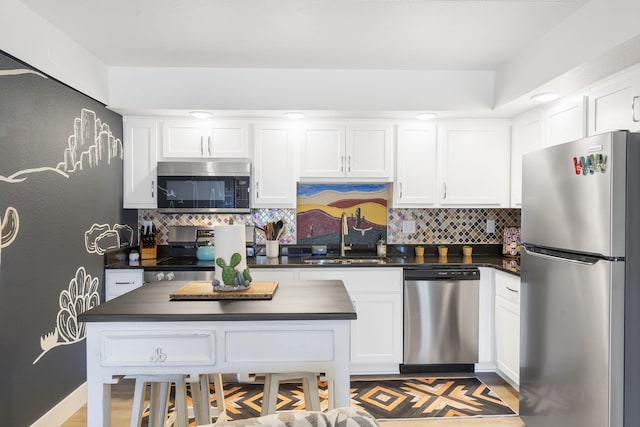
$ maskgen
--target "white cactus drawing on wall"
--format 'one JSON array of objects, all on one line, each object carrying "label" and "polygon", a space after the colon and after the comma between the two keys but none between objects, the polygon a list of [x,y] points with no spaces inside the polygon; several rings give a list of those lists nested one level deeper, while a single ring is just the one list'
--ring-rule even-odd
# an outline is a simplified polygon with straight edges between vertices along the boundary
[{"label": "white cactus drawing on wall", "polygon": [[86,329],[85,324],[77,321],[78,315],[100,304],[98,289],[99,283],[98,279],[86,273],[85,267],[79,267],[75,276],[69,283],[68,289],[61,291],[59,298],[59,309],[56,320],[56,324],[53,331],[43,335],[40,339],[40,345],[42,352],[33,362],[33,364],[37,363],[47,352],[58,346],[74,344],[79,342],[85,338],[86,334]]}]

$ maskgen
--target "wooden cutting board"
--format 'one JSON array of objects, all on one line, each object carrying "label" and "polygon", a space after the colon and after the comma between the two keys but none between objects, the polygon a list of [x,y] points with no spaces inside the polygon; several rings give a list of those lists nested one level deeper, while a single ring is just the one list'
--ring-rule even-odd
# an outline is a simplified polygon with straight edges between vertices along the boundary
[{"label": "wooden cutting board", "polygon": [[210,281],[194,281],[188,283],[170,295],[170,300],[243,300],[247,299],[268,300],[272,299],[279,282],[251,282],[249,289],[237,291],[214,291]]}]

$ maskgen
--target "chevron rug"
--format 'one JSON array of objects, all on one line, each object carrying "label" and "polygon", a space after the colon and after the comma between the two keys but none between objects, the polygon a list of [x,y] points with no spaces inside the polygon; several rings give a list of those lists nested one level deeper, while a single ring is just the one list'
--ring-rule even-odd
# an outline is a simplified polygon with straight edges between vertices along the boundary
[{"label": "chevron rug", "polygon": [[[391,380],[367,381],[355,380],[351,382],[351,406],[363,408],[379,420],[469,417],[492,417],[516,415],[514,411],[480,380],[473,378],[415,378]],[[225,383],[225,404],[230,421],[259,416],[262,402],[263,388],[262,384],[252,383]],[[278,398],[277,410],[295,410],[304,409],[304,396],[302,386],[294,383],[285,383],[280,386]],[[327,383],[319,382],[322,409],[327,409]],[[212,394],[213,403],[215,407],[215,395]]]}]

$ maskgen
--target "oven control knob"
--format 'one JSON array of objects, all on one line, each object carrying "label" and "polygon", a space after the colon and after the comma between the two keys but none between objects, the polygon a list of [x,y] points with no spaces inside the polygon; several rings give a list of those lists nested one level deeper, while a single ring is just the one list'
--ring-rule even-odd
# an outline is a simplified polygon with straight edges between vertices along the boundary
[{"label": "oven control knob", "polygon": [[155,278],[156,281],[163,281],[165,276],[163,272],[158,272],[160,273],[156,273]]},{"label": "oven control knob", "polygon": [[168,272],[166,275],[166,280],[173,280],[175,279],[175,275],[174,272]]}]

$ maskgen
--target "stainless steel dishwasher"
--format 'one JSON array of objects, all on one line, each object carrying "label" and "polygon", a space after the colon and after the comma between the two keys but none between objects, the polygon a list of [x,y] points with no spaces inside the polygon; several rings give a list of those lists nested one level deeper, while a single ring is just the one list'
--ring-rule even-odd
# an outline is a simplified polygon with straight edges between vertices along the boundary
[{"label": "stainless steel dishwasher", "polygon": [[404,273],[404,351],[403,364],[400,368],[401,372],[435,372],[452,371],[473,372],[478,359],[479,311],[479,269],[471,267],[451,266],[439,266],[434,268],[422,269],[405,268]]}]

